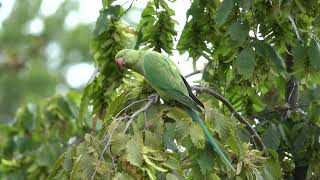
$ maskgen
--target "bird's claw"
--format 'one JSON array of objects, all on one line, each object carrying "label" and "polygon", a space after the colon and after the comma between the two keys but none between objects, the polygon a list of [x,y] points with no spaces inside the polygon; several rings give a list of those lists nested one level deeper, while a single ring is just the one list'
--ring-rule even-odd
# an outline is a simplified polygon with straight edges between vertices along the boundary
[{"label": "bird's claw", "polygon": [[148,99],[154,101],[152,102],[157,102],[159,97],[159,95],[157,94],[150,94],[152,95],[148,96]]}]

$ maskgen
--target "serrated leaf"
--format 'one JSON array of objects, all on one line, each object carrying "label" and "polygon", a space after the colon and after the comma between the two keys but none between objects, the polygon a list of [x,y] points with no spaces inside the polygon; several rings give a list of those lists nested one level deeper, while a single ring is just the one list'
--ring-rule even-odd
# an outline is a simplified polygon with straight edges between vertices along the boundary
[{"label": "serrated leaf", "polygon": [[103,9],[100,13],[99,17],[97,19],[94,31],[95,35],[98,36],[107,31],[108,27],[108,16],[111,16],[112,18],[116,18],[116,19],[121,17],[124,13],[124,12],[123,8],[119,5],[114,5],[116,6],[110,6],[106,9]]},{"label": "serrated leaf", "polygon": [[262,175],[264,178],[265,179],[282,179],[282,174],[281,167],[279,162],[278,155],[276,152],[277,151],[269,150],[270,157],[264,161],[264,167]]},{"label": "serrated leaf", "polygon": [[183,139],[189,135],[189,128],[192,123],[192,121],[188,119],[190,118],[185,118],[183,119],[178,119],[176,123],[176,127],[175,130],[176,136],[175,138],[179,141],[183,140]]},{"label": "serrated leaf", "polygon": [[105,116],[105,120],[103,121],[109,121],[112,117],[116,116],[117,113],[121,111],[122,107],[123,108],[127,101],[127,93],[124,92],[113,100],[110,105],[107,113]]},{"label": "serrated leaf", "polygon": [[287,75],[285,66],[283,58],[279,55],[273,47],[269,45],[266,45],[266,47],[268,54],[269,58],[271,59],[277,70],[282,76],[286,76]]},{"label": "serrated leaf", "polygon": [[125,134],[121,133],[117,133],[113,135],[111,142],[111,150],[112,154],[118,154],[118,153],[126,148],[127,136]]},{"label": "serrated leaf", "polygon": [[255,60],[255,54],[252,48],[248,47],[244,49],[243,49],[237,57],[236,60],[235,65],[237,70],[240,75],[243,75],[244,78],[247,79],[251,78],[255,68],[256,63]]},{"label": "serrated leaf", "polygon": [[311,66],[317,70],[319,70],[320,68],[320,46],[319,42],[315,39],[312,39],[310,45],[310,47],[308,49],[308,53],[309,59]]},{"label": "serrated leaf", "polygon": [[145,131],[145,143],[144,141],[145,146],[147,146],[153,149],[159,150],[161,147],[161,141],[159,141],[159,137],[157,136],[158,135],[149,131]]},{"label": "serrated leaf", "polygon": [[200,169],[203,176],[207,176],[212,170],[213,172],[214,164],[213,157],[207,152],[203,152],[201,153],[200,153],[197,159],[197,163],[199,164]]},{"label": "serrated leaf", "polygon": [[83,155],[83,153],[79,155],[75,161],[73,165],[73,166],[72,170],[70,174],[70,178],[71,180],[76,178],[76,177],[75,173],[78,172],[79,166],[80,168],[81,161],[80,161]]},{"label": "serrated leaf", "polygon": [[219,25],[223,25],[226,21],[229,16],[233,10],[234,6],[234,0],[223,0],[220,5],[220,6],[217,11],[216,17],[215,19],[217,24]]},{"label": "serrated leaf", "polygon": [[253,45],[255,48],[258,55],[265,58],[269,58],[274,65],[276,69],[281,76],[286,77],[287,75],[286,69],[283,58],[279,55],[273,47],[268,44],[267,44],[262,41],[255,41],[254,40]]},{"label": "serrated leaf", "polygon": [[277,150],[280,144],[280,139],[281,135],[277,127],[273,124],[271,124],[266,130],[261,137],[263,141],[268,148],[273,148],[271,149]]},{"label": "serrated leaf", "polygon": [[108,13],[107,15],[107,10],[103,10],[105,11],[101,11],[99,17],[97,19],[94,31],[95,35],[98,36],[105,32],[107,30],[108,24],[107,17]]},{"label": "serrated leaf", "polygon": [[126,149],[126,157],[127,161],[131,163],[131,164],[139,167],[143,164],[143,160],[142,147],[137,143],[135,139],[130,139],[127,144]]},{"label": "serrated leaf", "polygon": [[154,174],[153,171],[148,167],[144,169],[146,170],[148,175],[151,180],[156,180],[155,172]]},{"label": "serrated leaf", "polygon": [[190,128],[190,137],[192,141],[192,142],[195,146],[196,147],[199,149],[203,149],[205,145],[205,137],[203,132],[201,128],[196,124],[192,124]]},{"label": "serrated leaf", "polygon": [[179,160],[172,157],[169,157],[169,159],[162,163],[162,165],[171,169],[175,170],[179,168],[180,167],[180,163]]},{"label": "serrated leaf", "polygon": [[171,150],[173,151],[177,151],[179,150],[174,141],[175,140],[174,136],[175,138],[175,129],[176,123],[165,123],[165,130],[163,136],[163,141],[165,142],[163,142],[166,148]]},{"label": "serrated leaf", "polygon": [[143,157],[145,161],[145,162],[158,171],[162,172],[166,172],[169,171],[161,167],[156,165],[156,164],[151,161],[147,155],[143,155]]},{"label": "serrated leaf", "polygon": [[243,44],[246,40],[248,36],[249,30],[249,26],[247,21],[242,22],[240,21],[236,21],[230,26],[228,32],[227,32],[230,36],[232,40],[237,41],[241,44]]}]

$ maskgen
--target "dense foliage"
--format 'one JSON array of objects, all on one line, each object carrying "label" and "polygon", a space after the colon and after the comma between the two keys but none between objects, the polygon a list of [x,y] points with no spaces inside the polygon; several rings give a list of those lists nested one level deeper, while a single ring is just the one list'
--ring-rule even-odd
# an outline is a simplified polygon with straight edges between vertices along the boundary
[{"label": "dense foliage", "polygon": [[[51,121],[42,113],[55,113],[57,119],[62,119],[65,126],[70,125],[70,129],[65,136],[53,136],[61,145],[65,144],[71,136],[81,135],[82,130],[89,126],[89,122],[98,120],[97,131],[95,125],[91,126],[94,131],[83,135],[83,142],[71,145],[65,152],[65,145],[54,151],[64,151],[53,167],[41,162],[36,158],[27,162],[36,167],[50,167],[50,179],[242,179],[318,179],[320,175],[320,146],[319,142],[320,130],[320,87],[320,13],[320,2],[316,0],[307,1],[295,0],[278,1],[274,0],[201,0],[194,0],[186,14],[187,21],[180,37],[176,37],[174,11],[166,0],[151,0],[142,13],[140,22],[135,31],[123,21],[122,17],[127,11],[113,1],[103,0],[103,6],[96,24],[92,46],[97,72],[92,80],[85,89],[80,102],[70,105],[75,99],[68,97],[53,97],[53,107],[47,104],[39,106],[40,110],[27,106],[19,110],[16,123],[7,130],[6,137],[30,138],[29,133],[34,131],[28,122],[35,118],[37,123]],[[180,109],[169,103],[160,101],[151,101],[153,91],[141,76],[131,71],[122,72],[115,66],[114,55],[123,48],[150,49],[170,55],[175,48],[181,53],[187,53],[195,63],[201,56],[208,60],[202,75],[201,86],[214,90],[227,99],[255,129],[260,135],[268,149],[268,153],[259,152],[256,142],[232,111],[210,94],[197,93],[197,97],[204,103],[205,109],[203,116],[210,131],[217,139],[231,160],[236,172],[227,169],[218,157],[206,143],[201,129]],[[1,166],[6,174],[20,170],[15,163],[17,156],[4,150]],[[54,121],[48,132],[58,132],[59,121]],[[41,138],[32,150],[43,146]],[[44,177],[49,173],[47,168],[38,175]],[[11,144],[5,141],[1,146],[8,148]],[[33,174],[31,170],[26,170],[31,179]],[[173,41],[179,38],[176,48]],[[15,130],[22,126],[25,130]]]}]

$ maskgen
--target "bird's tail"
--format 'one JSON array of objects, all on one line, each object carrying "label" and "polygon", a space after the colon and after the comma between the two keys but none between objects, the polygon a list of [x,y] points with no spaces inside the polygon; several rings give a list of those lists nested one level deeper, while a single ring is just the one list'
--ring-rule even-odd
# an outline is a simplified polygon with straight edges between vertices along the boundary
[{"label": "bird's tail", "polygon": [[225,155],[223,152],[223,151],[219,146],[215,138],[210,134],[203,121],[198,112],[190,108],[186,108],[186,110],[189,115],[192,119],[194,121],[198,123],[203,131],[207,140],[212,146],[214,150],[220,157],[223,161],[227,167],[228,168],[232,169],[234,172],[235,170],[230,161]]}]

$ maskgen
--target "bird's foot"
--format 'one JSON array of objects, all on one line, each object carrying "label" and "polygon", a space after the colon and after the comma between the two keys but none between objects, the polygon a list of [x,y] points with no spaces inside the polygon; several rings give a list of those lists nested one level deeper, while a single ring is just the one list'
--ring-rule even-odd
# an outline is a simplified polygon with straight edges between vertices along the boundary
[{"label": "bird's foot", "polygon": [[150,94],[152,95],[148,96],[148,99],[154,101],[152,102],[157,102],[159,98],[159,95],[157,94]]}]

